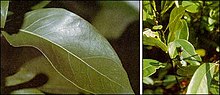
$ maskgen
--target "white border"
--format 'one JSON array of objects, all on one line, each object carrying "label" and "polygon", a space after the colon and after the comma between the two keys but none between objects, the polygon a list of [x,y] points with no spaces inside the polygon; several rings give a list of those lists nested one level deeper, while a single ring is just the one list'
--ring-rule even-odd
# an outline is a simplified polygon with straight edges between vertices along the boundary
[{"label": "white border", "polygon": [[142,8],[143,10],[142,5],[142,1],[140,1],[139,5],[140,3],[139,7],[140,5],[139,9],[140,21],[139,19],[140,23],[140,94],[143,94],[143,88],[142,83],[143,85],[142,78],[142,62],[143,64],[142,59],[142,49],[143,49],[142,45],[143,47],[142,42],[142,27],[143,29],[142,25],[143,27],[142,20]]}]

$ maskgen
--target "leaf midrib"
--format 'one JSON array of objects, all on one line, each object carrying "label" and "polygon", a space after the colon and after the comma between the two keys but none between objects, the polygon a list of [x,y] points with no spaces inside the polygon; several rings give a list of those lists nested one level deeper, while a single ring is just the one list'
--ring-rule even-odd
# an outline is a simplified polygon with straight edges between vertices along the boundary
[{"label": "leaf midrib", "polygon": [[[213,68],[214,68],[214,64],[212,67],[211,66],[209,70],[208,70],[203,74],[202,75],[201,81],[200,82],[203,80],[206,74]],[[198,87],[196,91],[198,91],[198,89],[199,87]],[[200,86],[201,84],[201,83],[198,85]],[[207,64],[205,63],[204,63],[205,65]],[[208,80],[208,79],[207,78],[207,80]]]},{"label": "leaf midrib", "polygon": [[[202,78],[199,79],[201,79],[199,83],[199,85],[196,89],[196,92],[194,93],[197,93],[199,86],[200,88],[201,82],[207,73],[208,72],[213,68],[214,68],[214,64],[212,67],[203,74],[202,73]],[[193,91],[190,91],[191,94]],[[205,63],[204,63],[205,65],[207,64]],[[192,87],[192,86],[191,85],[191,87]]]},{"label": "leaf midrib", "polygon": [[[86,62],[84,61],[76,55],[72,53],[63,47],[58,44],[55,43],[41,36],[28,31],[21,29],[19,30],[22,31],[22,32],[30,34],[36,36],[45,40],[55,45],[55,46],[59,46],[57,47],[61,48],[70,54],[75,57],[82,62],[95,71],[104,77],[116,84],[124,88],[125,87],[115,81],[111,79],[97,70],[91,66]],[[74,84],[78,87],[84,90],[86,89],[80,87],[67,78],[57,70],[53,64],[50,60],[41,50],[42,49],[40,49],[35,46],[32,46],[31,44],[31,46],[36,48],[42,52],[43,54],[51,64],[58,73],[63,77],[69,81]],[[89,92],[91,92],[90,90]]]},{"label": "leaf midrib", "polygon": [[[190,49],[185,50],[187,49],[183,48],[184,51],[186,51],[186,54],[190,56],[187,57],[192,56],[188,50]],[[189,47],[193,47],[194,46],[190,45],[190,43],[186,41],[182,40],[182,41],[187,43],[187,44],[191,46]],[[200,59],[199,56],[197,57],[191,57],[197,60]],[[182,47],[183,46],[181,42],[181,44],[179,43]],[[195,53],[196,55],[196,52],[192,52]],[[195,50],[194,47],[193,50]],[[180,39],[180,41],[181,41],[181,40]]]},{"label": "leaf midrib", "polygon": [[[175,23],[175,21],[179,15],[181,15],[182,12],[186,12],[185,11],[185,9],[182,11],[181,12],[181,13],[180,13],[174,18],[175,19],[170,22],[169,23],[165,30],[167,30],[168,26],[169,28],[170,26],[174,21]],[[171,32],[172,32],[172,31],[171,30]]]}]

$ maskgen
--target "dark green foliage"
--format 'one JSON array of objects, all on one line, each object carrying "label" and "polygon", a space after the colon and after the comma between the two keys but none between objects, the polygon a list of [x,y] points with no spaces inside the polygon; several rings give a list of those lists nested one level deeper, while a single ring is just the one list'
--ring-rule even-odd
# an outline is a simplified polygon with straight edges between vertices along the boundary
[{"label": "dark green foliage", "polygon": [[[148,57],[144,57],[143,73],[144,73],[143,79],[144,83],[144,93],[157,94],[156,90],[160,89],[163,94],[173,93],[180,94],[216,94],[220,92],[217,90],[219,82],[214,82],[214,76],[220,71],[217,69],[213,69],[219,67],[219,57],[215,57],[219,55],[219,45],[216,44],[219,43],[219,1],[160,1],[155,3],[154,1],[143,1],[143,25],[144,23],[143,39],[144,51],[153,52],[157,52],[158,48],[164,51],[169,58],[168,58],[161,54],[156,57],[151,57],[149,53],[142,52]],[[153,66],[145,64],[151,62],[151,60],[158,63],[162,63],[162,64],[167,63],[164,68],[158,68],[152,69]],[[158,28],[158,25],[162,26],[162,29],[155,30],[156,25]],[[161,57],[165,61],[163,63],[158,61],[156,60],[161,60]],[[147,59],[149,58],[153,58],[155,59]],[[146,68],[150,68],[147,71]]]}]

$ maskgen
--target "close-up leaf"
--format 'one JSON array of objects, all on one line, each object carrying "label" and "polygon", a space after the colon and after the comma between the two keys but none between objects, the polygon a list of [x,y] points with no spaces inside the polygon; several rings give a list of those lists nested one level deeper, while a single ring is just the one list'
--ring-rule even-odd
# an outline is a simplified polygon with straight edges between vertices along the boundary
[{"label": "close-up leaf", "polygon": [[15,47],[29,46],[37,48],[47,59],[53,67],[61,76],[79,89],[87,93],[91,93],[95,94],[102,93],[133,93],[127,74],[124,69],[117,55],[111,46],[104,37],[97,33],[97,30],[86,21],[80,17],[66,10],[57,8],[50,8],[46,9],[40,9],[36,10],[26,13],[22,27],[18,33],[10,35],[4,31],[3,34],[4,36],[11,45]]},{"label": "close-up leaf", "polygon": [[209,94],[210,84],[214,74],[214,70],[215,64],[211,63],[205,63],[201,65],[195,72],[188,86],[186,94]]},{"label": "close-up leaf", "polygon": [[4,28],[7,16],[8,11],[9,1],[1,1],[1,28]]}]

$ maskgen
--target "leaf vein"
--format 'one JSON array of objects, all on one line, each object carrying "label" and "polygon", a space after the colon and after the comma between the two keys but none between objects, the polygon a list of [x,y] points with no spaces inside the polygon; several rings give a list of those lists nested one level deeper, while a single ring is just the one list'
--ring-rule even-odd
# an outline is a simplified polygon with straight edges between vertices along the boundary
[{"label": "leaf vein", "polygon": [[[124,86],[123,86],[119,83],[118,83],[107,76],[97,70],[90,65],[86,62],[80,58],[76,55],[72,53],[68,50],[58,44],[55,43],[41,36],[42,35],[35,34],[31,32],[21,29],[19,30],[22,31],[25,33],[26,33],[36,36],[45,40],[55,45],[64,50],[70,54],[75,57],[82,62],[92,69],[96,72],[109,80],[118,85],[124,88]],[[64,77],[73,83],[72,81],[67,78],[63,75],[62,76]],[[61,74],[58,70],[57,71]],[[48,58],[47,58],[48,60],[50,59]],[[51,64],[53,64],[52,61]],[[44,54],[42,51],[41,52]],[[55,68],[54,65],[53,67]]]}]

